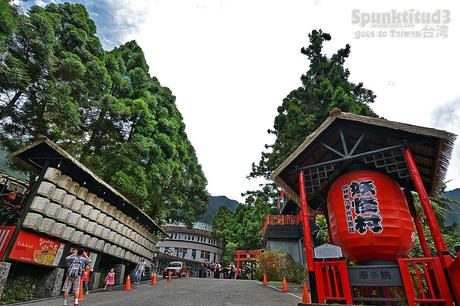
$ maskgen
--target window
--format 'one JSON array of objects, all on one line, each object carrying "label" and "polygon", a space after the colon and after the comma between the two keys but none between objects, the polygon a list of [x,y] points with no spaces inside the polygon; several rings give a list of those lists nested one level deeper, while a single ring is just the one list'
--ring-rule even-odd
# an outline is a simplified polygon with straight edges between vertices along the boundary
[{"label": "window", "polygon": [[196,259],[196,249],[192,249],[192,259]]},{"label": "window", "polygon": [[203,255],[205,255],[205,251],[201,251],[200,257],[202,260],[205,256]]}]

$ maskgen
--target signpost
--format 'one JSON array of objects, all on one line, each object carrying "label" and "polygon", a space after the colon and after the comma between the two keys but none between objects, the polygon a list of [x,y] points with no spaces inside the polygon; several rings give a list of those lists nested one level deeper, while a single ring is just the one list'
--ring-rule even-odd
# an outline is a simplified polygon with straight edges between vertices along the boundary
[{"label": "signpost", "polygon": [[328,259],[339,258],[343,257],[341,248],[338,246],[331,244],[326,243],[324,244],[314,248],[314,257],[320,259]]}]

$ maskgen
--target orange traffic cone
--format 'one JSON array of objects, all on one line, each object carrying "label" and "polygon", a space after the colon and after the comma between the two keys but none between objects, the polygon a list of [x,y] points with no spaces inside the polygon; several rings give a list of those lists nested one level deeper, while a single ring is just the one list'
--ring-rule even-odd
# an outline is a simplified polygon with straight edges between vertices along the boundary
[{"label": "orange traffic cone", "polygon": [[157,285],[156,273],[155,272],[152,276],[151,283],[151,285]]},{"label": "orange traffic cone", "polygon": [[131,285],[130,275],[128,275],[126,279],[124,290],[126,291],[130,291],[132,290]]},{"label": "orange traffic cone", "polygon": [[305,304],[311,304],[311,302],[306,282],[304,282],[303,286],[303,290],[302,303]]},{"label": "orange traffic cone", "polygon": [[267,286],[268,281],[267,280],[266,274],[264,272],[263,279],[263,285],[266,286]]},{"label": "orange traffic cone", "polygon": [[286,280],[285,276],[284,278],[283,276],[282,285],[282,291],[284,292],[288,292],[288,286]]},{"label": "orange traffic cone", "polygon": [[78,301],[84,301],[85,299],[83,289],[83,283],[81,279],[80,282],[80,286],[79,290],[78,297],[77,296]]},{"label": "orange traffic cone", "polygon": [[170,282],[171,282],[172,278],[171,271],[168,271],[168,277],[167,281]]}]

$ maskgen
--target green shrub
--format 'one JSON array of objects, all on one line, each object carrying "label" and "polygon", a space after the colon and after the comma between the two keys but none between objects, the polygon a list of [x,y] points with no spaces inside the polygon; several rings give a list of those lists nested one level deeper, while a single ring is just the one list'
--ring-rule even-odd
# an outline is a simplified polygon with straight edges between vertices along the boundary
[{"label": "green shrub", "polygon": [[284,276],[288,282],[296,283],[300,284],[306,279],[306,275],[305,271],[303,267],[300,263],[296,263],[291,255],[278,250],[274,250],[270,251],[263,252],[260,258],[258,267],[256,275],[259,280],[262,280],[264,272],[266,274],[268,281],[281,281]]},{"label": "green shrub", "polygon": [[26,301],[33,299],[36,297],[37,286],[39,282],[39,278],[35,275],[21,275],[16,277],[15,277],[7,280],[1,301],[3,305],[4,304]]}]

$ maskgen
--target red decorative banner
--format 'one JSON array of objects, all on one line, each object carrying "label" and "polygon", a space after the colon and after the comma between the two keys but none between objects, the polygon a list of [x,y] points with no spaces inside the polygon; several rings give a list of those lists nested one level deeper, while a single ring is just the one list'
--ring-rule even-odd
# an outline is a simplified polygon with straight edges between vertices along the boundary
[{"label": "red decorative banner", "polygon": [[8,246],[12,236],[15,229],[15,226],[0,226],[0,259],[4,257],[3,256]]},{"label": "red decorative banner", "polygon": [[22,261],[34,264],[38,264],[50,266],[57,266],[61,259],[64,251],[65,243],[63,243],[58,240],[39,235],[29,232],[21,230],[15,243],[9,258],[15,260]]}]

